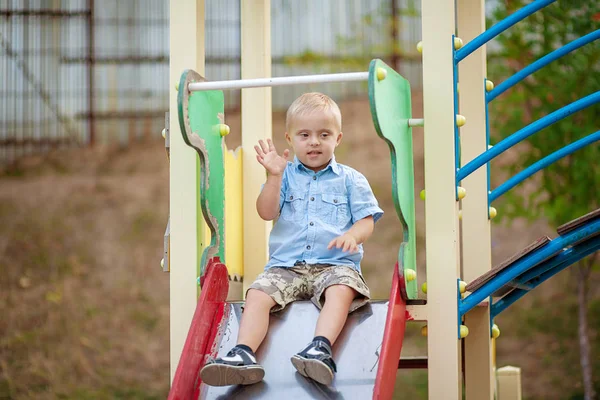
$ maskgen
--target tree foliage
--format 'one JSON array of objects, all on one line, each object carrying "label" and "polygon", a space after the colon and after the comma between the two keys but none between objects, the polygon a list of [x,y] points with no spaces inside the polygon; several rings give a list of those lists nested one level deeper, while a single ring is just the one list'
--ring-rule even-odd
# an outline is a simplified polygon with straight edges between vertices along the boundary
[{"label": "tree foliage", "polygon": [[[563,107],[591,94],[600,93],[600,40],[586,45],[544,67],[495,100],[490,107],[490,115],[495,136],[501,139]],[[555,227],[600,207],[600,144],[595,142],[538,172],[527,190],[513,190],[507,193],[501,213],[509,218],[524,217],[530,220],[543,218]],[[600,1],[571,0],[557,2],[535,13],[500,36],[495,43],[498,49],[490,56],[488,76],[497,81],[501,81],[555,50],[600,28]],[[508,173],[512,175],[554,152],[600,129],[600,104],[595,104],[561,120],[528,138],[525,145],[520,148],[515,160],[506,167]],[[585,400],[595,398],[593,377],[594,361],[588,321],[588,280],[598,253],[581,261],[574,270],[577,282],[578,322],[578,334],[584,393]],[[501,20],[531,2],[522,0],[505,0],[494,11],[491,23]]]},{"label": "tree foliage", "polygon": [[[497,98],[490,105],[490,115],[493,131],[497,140],[506,137],[527,125],[577,100],[600,90],[600,40],[589,44],[551,63]],[[537,12],[499,36],[490,48],[488,75],[493,81],[500,82],[540,58],[574,40],[600,28],[600,1],[571,0],[557,2]],[[524,196],[522,191],[514,189],[506,194],[506,203],[501,210],[508,217],[525,217],[531,220],[545,217],[551,225],[556,226],[598,208],[600,196],[600,145],[597,141],[537,173],[534,181],[540,184]],[[531,136],[526,141],[525,151],[520,151],[517,160],[508,167],[508,172],[512,175],[557,150],[600,129],[600,105],[596,104],[570,116]],[[505,0],[493,13],[491,23],[497,22],[530,2],[521,0]]]}]

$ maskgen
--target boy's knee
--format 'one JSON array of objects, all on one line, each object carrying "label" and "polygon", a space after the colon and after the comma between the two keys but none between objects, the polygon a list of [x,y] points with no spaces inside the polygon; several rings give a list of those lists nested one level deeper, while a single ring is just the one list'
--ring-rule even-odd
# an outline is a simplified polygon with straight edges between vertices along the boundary
[{"label": "boy's knee", "polygon": [[270,308],[276,304],[274,300],[267,294],[259,290],[255,289],[249,289],[246,296],[245,308],[254,307],[266,308]]},{"label": "boy's knee", "polygon": [[328,287],[325,291],[325,298],[326,300],[330,298],[333,299],[347,299],[352,300],[356,297],[358,293],[352,288],[348,286],[341,284],[337,284]]}]

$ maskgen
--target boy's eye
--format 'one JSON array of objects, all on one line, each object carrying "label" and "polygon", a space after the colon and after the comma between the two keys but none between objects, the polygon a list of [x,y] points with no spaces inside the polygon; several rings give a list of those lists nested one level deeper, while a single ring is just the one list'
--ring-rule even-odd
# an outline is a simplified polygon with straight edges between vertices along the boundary
[{"label": "boy's eye", "polygon": [[330,135],[326,132],[322,133],[321,136],[325,138],[326,137]]}]

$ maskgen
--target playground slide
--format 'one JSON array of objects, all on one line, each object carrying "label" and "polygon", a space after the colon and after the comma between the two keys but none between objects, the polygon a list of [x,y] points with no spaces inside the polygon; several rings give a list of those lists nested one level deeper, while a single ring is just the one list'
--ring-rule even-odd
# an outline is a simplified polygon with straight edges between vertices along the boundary
[{"label": "playground slide", "polygon": [[391,399],[403,340],[406,321],[406,304],[400,294],[401,279],[396,267],[391,292],[391,301],[373,301],[348,316],[348,320],[333,349],[338,371],[331,386],[325,386],[305,378],[295,371],[290,361],[291,356],[303,348],[312,338],[319,313],[317,308],[309,301],[296,302],[287,307],[284,311],[272,314],[268,335],[256,354],[266,372],[264,381],[250,386],[210,387],[200,381],[198,373],[209,357],[217,357],[226,353],[235,345],[242,313],[242,303],[237,302],[229,303],[225,302],[227,287],[226,267],[213,258],[207,267],[203,290],[198,303],[169,395],[169,400],[210,399],[279,399],[283,398],[306,399]]},{"label": "playground slide", "polygon": [[[388,304],[384,302],[373,302],[351,314],[345,328],[333,349],[338,371],[332,385],[328,387],[305,378],[296,372],[289,359],[312,340],[319,310],[309,301],[294,303],[281,312],[272,314],[269,332],[257,355],[266,372],[264,381],[255,385],[224,387],[210,387],[202,384],[199,398],[208,399],[226,398],[231,399],[338,399],[367,399],[372,398]],[[226,312],[227,324],[222,328],[218,356],[224,355],[235,345],[242,312],[242,303],[228,303]]]}]

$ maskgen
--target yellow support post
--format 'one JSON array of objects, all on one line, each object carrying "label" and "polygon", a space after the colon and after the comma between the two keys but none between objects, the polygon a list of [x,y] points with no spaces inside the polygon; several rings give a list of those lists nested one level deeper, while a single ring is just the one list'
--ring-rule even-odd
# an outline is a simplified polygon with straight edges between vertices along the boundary
[{"label": "yellow support post", "polygon": [[[256,160],[254,146],[260,139],[272,138],[272,114],[271,87],[242,89],[241,108],[242,129],[243,189],[243,263],[244,267],[243,288],[244,293],[259,273],[263,270],[268,258],[268,238],[272,225],[262,220],[256,212],[256,201],[266,177],[264,168]],[[241,79],[271,77],[271,23],[270,19],[271,7],[271,0],[243,0],[241,4]]]},{"label": "yellow support post", "polygon": [[235,151],[224,149],[225,175],[225,257],[230,281],[229,288],[228,300],[242,300],[242,286],[241,279],[243,275],[243,216],[242,193],[242,150],[239,146]]},{"label": "yellow support post", "polygon": [[[468,283],[488,271],[491,267],[491,240],[489,214],[487,195],[487,168],[484,166],[458,184],[464,187],[469,194],[462,201],[462,239],[463,279]],[[465,116],[469,123],[460,128],[462,166],[483,152],[487,150],[485,108],[486,50],[484,46],[460,62],[459,67],[460,93],[459,113]],[[490,307],[486,307],[476,307],[465,316],[465,325],[469,327],[471,333],[465,340],[464,356],[465,364],[465,400],[473,400],[494,399],[494,385],[490,328]],[[458,19],[458,35],[466,44],[485,30],[485,0],[459,0],[457,5]]]},{"label": "yellow support post", "polygon": [[506,366],[497,370],[498,394],[497,400],[522,400],[521,385],[521,368],[510,366]]},{"label": "yellow support post", "polygon": [[206,229],[199,213],[198,164],[196,151],[184,143],[180,130],[178,118],[176,86],[184,69],[192,69],[204,75],[205,50],[204,43],[204,0],[170,0],[170,50],[169,73],[170,101],[169,105],[170,121],[169,127],[170,137],[170,194],[170,243],[170,361],[171,380],[173,379],[197,302],[198,289],[196,272],[198,263],[199,245],[202,241]]},{"label": "yellow support post", "polygon": [[428,391],[430,399],[461,400],[460,352],[458,334],[457,281],[459,276],[458,217],[458,204],[456,200],[454,141],[455,114],[453,103],[453,69],[452,36],[455,32],[455,7],[454,0],[422,1],[423,74],[425,167],[426,207],[426,244],[428,303]]}]

